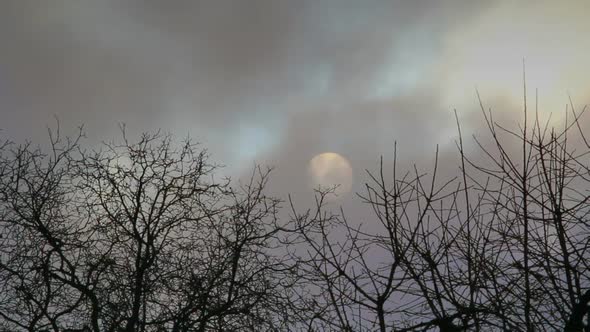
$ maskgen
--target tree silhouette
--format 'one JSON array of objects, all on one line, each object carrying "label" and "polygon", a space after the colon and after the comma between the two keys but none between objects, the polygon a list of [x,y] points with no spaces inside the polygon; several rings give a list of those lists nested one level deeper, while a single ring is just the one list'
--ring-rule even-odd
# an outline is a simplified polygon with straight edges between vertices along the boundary
[{"label": "tree silhouette", "polygon": [[0,148],[0,328],[9,331],[172,331],[177,332],[218,331],[590,331],[590,225],[589,218],[590,149],[581,118],[571,102],[560,130],[541,122],[539,114],[526,109],[526,96],[522,122],[515,130],[496,122],[480,101],[487,136],[474,136],[475,152],[467,147],[457,118],[458,173],[446,179],[441,175],[438,148],[428,172],[415,167],[401,171],[395,150],[391,174],[382,159],[377,172],[367,172],[368,182],[358,199],[372,210],[360,220],[350,220],[342,208],[335,210],[326,202],[333,190],[317,190],[314,208],[300,210],[291,200],[289,211],[281,209],[281,201],[265,194],[271,171],[257,166],[247,181],[238,182],[216,177],[217,166],[209,162],[207,151],[188,140],[178,145],[169,134],[147,133],[134,142],[123,132],[121,141],[106,143],[96,150],[82,148],[82,132],[71,140],[50,131],[48,149],[3,142]]},{"label": "tree silhouette", "polygon": [[460,170],[457,177],[439,180],[437,152],[431,172],[423,173],[416,168],[410,172],[400,172],[394,159],[392,179],[384,176],[383,161],[378,171],[368,173],[370,181],[360,198],[372,207],[374,214],[362,223],[348,220],[343,211],[331,212],[325,204],[326,191],[318,192],[316,208],[296,215],[295,220],[314,226],[300,229],[299,238],[306,248],[292,251],[302,268],[303,278],[313,294],[313,301],[309,301],[309,325],[318,330],[367,331],[468,331],[508,330],[513,331],[589,331],[588,320],[590,299],[589,240],[588,148],[579,115],[571,105],[562,130],[540,123],[538,112],[531,116],[525,106],[523,121],[519,131],[507,129],[493,120],[491,111],[486,111],[481,103],[482,114],[490,136],[486,140],[475,136],[475,142],[484,158],[470,158],[466,152],[458,120],[458,146]]},{"label": "tree silhouette", "polygon": [[157,133],[143,135],[138,142],[130,142],[123,131],[123,143],[107,143],[98,151],[81,150],[78,140],[63,141],[59,136],[51,136],[51,153],[45,154],[29,145],[14,147],[6,143],[2,157],[0,193],[2,233],[0,273],[3,291],[0,314],[8,328],[34,331],[46,329],[55,331],[86,326],[93,331],[187,331],[277,329],[282,324],[273,313],[281,307],[282,288],[289,287],[288,278],[280,278],[281,273],[288,270],[280,256],[272,252],[282,227],[276,218],[279,201],[263,193],[270,172],[257,167],[249,182],[234,185],[228,180],[216,180],[213,173],[217,167],[207,162],[207,153],[189,141],[176,148],[170,136]]}]

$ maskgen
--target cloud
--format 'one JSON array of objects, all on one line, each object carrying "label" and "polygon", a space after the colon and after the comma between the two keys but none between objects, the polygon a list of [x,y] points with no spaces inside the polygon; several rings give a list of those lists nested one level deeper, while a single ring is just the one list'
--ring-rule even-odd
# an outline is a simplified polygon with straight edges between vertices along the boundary
[{"label": "cloud", "polygon": [[[306,0],[114,1],[89,2],[16,0],[1,4],[0,16],[0,102],[1,126],[8,137],[43,139],[45,126],[57,115],[66,129],[85,122],[91,140],[111,138],[118,132],[117,123],[124,121],[133,132],[162,128],[180,137],[190,135],[210,149],[215,159],[229,166],[229,174],[239,174],[250,168],[255,161],[277,165],[277,188],[303,188],[307,160],[319,152],[334,151],[348,157],[361,180],[363,169],[373,167],[380,155],[391,156],[394,140],[405,160],[429,160],[436,144],[452,154],[455,134],[453,107],[466,119],[466,132],[478,128],[466,114],[478,109],[473,87],[477,85],[485,99],[494,101],[499,108],[510,108],[519,94],[521,58],[526,57],[531,86],[539,85],[543,97],[546,90],[562,90],[565,82],[575,98],[587,92],[576,89],[585,83],[588,66],[583,63],[588,48],[579,31],[590,31],[583,17],[582,1],[567,6],[548,1],[530,7],[508,1],[402,1]],[[550,78],[551,85],[537,84],[536,76]],[[502,95],[510,101],[500,102]]]},{"label": "cloud", "polygon": [[504,1],[488,10],[467,26],[448,34],[445,39],[446,49],[440,63],[441,98],[444,104],[460,108],[471,102],[465,95],[465,89],[470,86],[478,88],[482,94],[488,98],[508,98],[522,104],[523,94],[523,59],[526,67],[527,93],[534,102],[535,89],[538,89],[541,113],[545,115],[551,112],[563,113],[569,94],[576,99],[585,99],[589,96],[586,89],[590,72],[590,66],[582,60],[590,56],[590,41],[582,36],[590,32],[590,24],[583,13],[587,4],[583,1],[553,2],[555,1],[521,2]]}]

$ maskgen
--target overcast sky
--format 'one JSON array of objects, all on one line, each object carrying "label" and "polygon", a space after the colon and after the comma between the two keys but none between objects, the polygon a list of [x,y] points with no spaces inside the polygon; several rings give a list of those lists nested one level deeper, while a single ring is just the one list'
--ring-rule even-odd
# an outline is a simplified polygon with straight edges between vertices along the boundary
[{"label": "overcast sky", "polygon": [[181,138],[189,135],[209,149],[214,159],[227,165],[227,173],[239,176],[257,162],[277,167],[272,184],[284,192],[305,192],[308,188],[308,161],[321,152],[337,152],[349,161],[353,171],[354,188],[362,188],[364,168],[375,168],[380,155],[392,159],[393,143],[396,139],[402,160],[430,159],[438,143],[445,154],[453,155],[456,136],[453,115],[455,107],[467,133],[477,132],[480,121],[474,89],[478,88],[486,104],[516,123],[522,102],[522,59],[526,59],[527,83],[531,89],[539,88],[541,112],[562,113],[569,93],[578,105],[590,101],[590,28],[585,1],[477,1],[265,0],[210,0],[206,1],[142,0],[7,0],[0,3],[0,127],[5,138],[41,140],[57,115],[64,129],[84,124],[90,141],[109,139],[118,133],[117,123],[124,122],[133,133],[160,128]]}]

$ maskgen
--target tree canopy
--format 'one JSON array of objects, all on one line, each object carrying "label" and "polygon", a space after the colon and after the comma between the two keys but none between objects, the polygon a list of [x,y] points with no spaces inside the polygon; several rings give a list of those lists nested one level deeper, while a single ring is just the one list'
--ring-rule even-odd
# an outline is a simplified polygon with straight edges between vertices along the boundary
[{"label": "tree canopy", "polygon": [[5,141],[0,145],[0,327],[7,331],[271,331],[589,331],[590,277],[589,146],[580,117],[572,107],[563,129],[556,129],[523,111],[524,119],[517,131],[498,124],[482,105],[483,120],[489,135],[473,139],[481,157],[475,158],[466,151],[460,125],[457,120],[457,174],[449,178],[441,177],[438,150],[430,170],[400,170],[394,155],[393,172],[384,169],[383,158],[377,170],[367,172],[366,191],[357,195],[374,213],[365,217],[379,227],[366,228],[362,223],[347,218],[345,211],[330,209],[325,203],[332,190],[317,190],[315,206],[301,209],[292,201],[284,202],[266,193],[271,170],[256,166],[247,182],[219,178],[206,150],[191,141],[177,142],[172,136],[158,132],[144,134],[137,140],[130,140],[123,131],[122,137],[97,149],[84,148],[82,132],[72,139],[50,132],[48,149]]}]

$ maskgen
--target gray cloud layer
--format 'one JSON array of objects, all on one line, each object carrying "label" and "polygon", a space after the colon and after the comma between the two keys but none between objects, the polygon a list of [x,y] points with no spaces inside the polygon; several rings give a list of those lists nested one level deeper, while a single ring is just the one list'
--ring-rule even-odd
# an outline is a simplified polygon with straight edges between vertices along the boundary
[{"label": "gray cloud layer", "polygon": [[[394,140],[398,140],[405,157],[417,159],[431,155],[436,143],[452,148],[454,124],[450,94],[464,90],[469,103],[457,106],[475,105],[469,67],[462,72],[448,67],[469,55],[470,31],[489,31],[489,23],[504,17],[512,8],[504,2],[472,1],[382,1],[324,0],[294,1],[281,0],[141,1],[52,1],[14,0],[0,4],[0,126],[10,138],[43,137],[39,132],[57,116],[65,128],[84,123],[91,139],[107,139],[117,132],[117,123],[125,122],[133,132],[162,128],[182,137],[189,134],[209,147],[216,159],[225,162],[236,175],[257,161],[278,166],[275,186],[304,192],[305,165],[313,155],[326,151],[340,152],[351,161],[356,174],[375,164],[379,155],[391,155]],[[517,64],[526,54],[513,54]],[[450,91],[446,78],[455,84]]]}]

